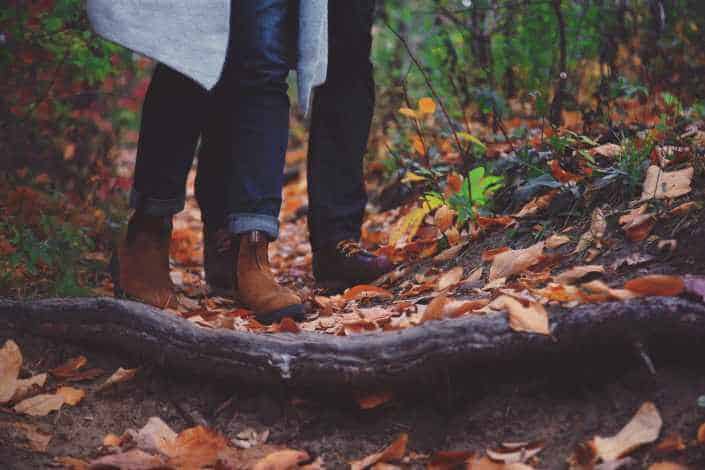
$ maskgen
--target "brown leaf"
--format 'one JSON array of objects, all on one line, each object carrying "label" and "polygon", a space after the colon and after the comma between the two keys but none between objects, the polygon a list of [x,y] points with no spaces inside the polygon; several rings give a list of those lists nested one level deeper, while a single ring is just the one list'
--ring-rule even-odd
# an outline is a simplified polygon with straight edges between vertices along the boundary
[{"label": "brown leaf", "polygon": [[513,331],[534,333],[546,335],[550,334],[548,318],[548,314],[543,306],[537,302],[530,302],[527,308],[522,303],[510,296],[504,295],[499,298],[498,302],[502,303],[509,313],[509,324]]},{"label": "brown leaf", "polygon": [[465,241],[449,248],[443,251],[434,257],[434,261],[442,262],[443,261],[447,261],[451,260],[455,258],[469,245],[469,241]]},{"label": "brown leaf", "polygon": [[64,400],[64,403],[70,406],[74,406],[80,402],[84,398],[86,394],[85,390],[75,388],[71,387],[61,387],[57,390],[56,394],[62,396]]},{"label": "brown leaf", "polygon": [[24,400],[15,405],[14,410],[18,413],[26,414],[32,416],[45,416],[54,411],[59,410],[64,403],[64,397],[56,394],[42,394]]},{"label": "brown leaf", "polygon": [[683,293],[685,289],[685,284],[682,277],[678,276],[658,275],[648,275],[642,277],[633,279],[625,283],[625,289],[632,291],[643,296],[677,296]]},{"label": "brown leaf", "polygon": [[677,463],[671,462],[658,462],[651,465],[647,470],[691,470],[690,467],[685,466]]},{"label": "brown leaf", "polygon": [[604,267],[600,265],[586,265],[584,266],[576,266],[556,276],[555,281],[562,284],[567,284],[569,285],[574,284],[589,275],[595,273],[605,273]]},{"label": "brown leaf", "polygon": [[680,197],[691,192],[692,190],[691,184],[694,173],[693,167],[688,167],[684,169],[670,172],[665,172],[658,166],[652,164],[647,171],[646,177],[643,186],[642,201],[653,199],[668,199]]},{"label": "brown leaf", "polygon": [[595,147],[590,150],[590,155],[597,155],[608,158],[613,158],[617,157],[621,154],[623,150],[621,146],[617,144],[611,143],[607,143],[602,145]]},{"label": "brown leaf", "polygon": [[437,289],[438,291],[442,291],[446,289],[459,283],[463,276],[463,267],[456,267],[451,269],[443,274],[438,278]]},{"label": "brown leaf", "polygon": [[470,300],[464,301],[460,300],[448,301],[443,308],[443,318],[457,318],[467,313],[479,310],[488,305],[490,299],[486,298],[484,299]]},{"label": "brown leaf", "polygon": [[148,454],[138,449],[134,449],[129,451],[105,456],[91,461],[88,468],[97,470],[107,468],[125,470],[154,470],[164,468],[164,462],[161,457]]},{"label": "brown leaf", "polygon": [[681,451],[686,449],[686,445],[682,438],[679,434],[670,434],[660,441],[656,446],[654,450],[659,453],[668,453],[677,451]]},{"label": "brown leaf", "polygon": [[217,462],[219,453],[228,447],[228,443],[227,439],[214,431],[202,426],[187,429],[181,432],[173,442],[168,442],[164,443],[164,449],[166,454],[170,457],[168,461],[170,465],[182,468],[200,468],[214,465]]},{"label": "brown leaf", "polygon": [[403,433],[395,441],[386,448],[379,452],[371,455],[360,460],[351,462],[351,470],[363,470],[368,468],[379,462],[387,463],[391,461],[401,460],[406,452],[406,448],[408,441],[408,434]]},{"label": "brown leaf", "polygon": [[505,246],[486,250],[482,253],[482,262],[490,262],[494,260],[497,255],[507,252],[511,251],[510,247]]},{"label": "brown leaf", "polygon": [[444,205],[437,209],[434,215],[434,223],[438,229],[442,232],[446,232],[453,224],[456,212]]},{"label": "brown leaf", "polygon": [[358,285],[346,290],[343,297],[346,301],[357,300],[364,298],[389,298],[393,297],[392,293],[382,288],[372,285]]},{"label": "brown leaf", "polygon": [[276,328],[278,332],[285,333],[291,333],[298,334],[301,330],[297,323],[293,319],[289,317],[284,317],[280,322]]},{"label": "brown leaf", "polygon": [[96,393],[104,390],[115,385],[129,381],[133,379],[136,375],[139,369],[138,368],[132,369],[125,369],[121,367],[115,372],[104,382],[96,389]]},{"label": "brown leaf", "polygon": [[705,423],[704,423],[698,428],[697,437],[697,441],[700,445],[705,444]]},{"label": "brown leaf", "polygon": [[18,431],[22,433],[23,437],[25,438],[30,449],[34,451],[43,453],[47,451],[50,442],[53,436],[42,432],[34,425],[23,423],[13,423],[14,428]]},{"label": "brown leaf", "polygon": [[10,402],[19,402],[32,394],[42,389],[46,383],[47,375],[45,372],[34,376],[28,379],[19,379],[17,382],[17,387],[13,396]]},{"label": "brown leaf", "polygon": [[555,234],[545,240],[545,244],[546,248],[553,249],[559,248],[559,247],[571,242],[570,236],[564,235]]},{"label": "brown leaf", "polygon": [[102,445],[105,447],[120,447],[122,443],[122,439],[118,436],[114,434],[110,433],[103,438]]},{"label": "brown leaf", "polygon": [[549,207],[552,201],[558,193],[560,191],[556,189],[549,192],[541,196],[536,197],[523,206],[521,210],[512,215],[517,218],[522,218],[532,216]]},{"label": "brown leaf", "polygon": [[474,457],[475,453],[470,451],[439,451],[441,452],[436,452],[432,455],[428,464],[425,470],[453,470],[458,468],[470,459]]},{"label": "brown leaf", "polygon": [[66,379],[70,378],[78,373],[78,370],[85,366],[87,362],[87,358],[84,356],[79,356],[74,358],[70,359],[65,363],[60,366],[49,371],[55,378],[60,379]]},{"label": "brown leaf", "polygon": [[309,460],[309,455],[307,452],[287,449],[274,452],[261,459],[255,463],[253,470],[289,470],[298,466],[299,463]]},{"label": "brown leaf", "polygon": [[539,262],[543,253],[544,243],[541,242],[522,250],[512,250],[498,254],[494,257],[489,276],[489,282],[504,277],[508,277],[512,275],[521,273]]},{"label": "brown leaf", "polygon": [[148,452],[157,452],[167,456],[173,445],[178,435],[162,420],[158,417],[151,417],[143,428],[141,428],[137,434],[136,441],[137,447]]},{"label": "brown leaf", "polygon": [[356,400],[360,409],[365,410],[373,409],[378,407],[394,399],[394,393],[390,391],[381,392],[372,394],[356,395]]},{"label": "brown leaf", "polygon": [[0,404],[7,403],[14,396],[18,386],[18,379],[23,359],[21,352],[17,344],[12,340],[7,340],[0,350]]},{"label": "brown leaf", "polygon": [[646,402],[640,408],[632,419],[617,435],[607,438],[596,436],[593,441],[594,446],[596,450],[596,454],[605,461],[617,460],[643,445],[654,442],[658,438],[662,425],[662,420],[656,406],[650,402]]},{"label": "brown leaf", "polygon": [[538,441],[536,442],[527,442],[515,444],[506,443],[495,449],[487,449],[486,452],[487,456],[494,461],[507,464],[520,463],[524,463],[536,455],[538,455],[544,448],[543,442]]},{"label": "brown leaf", "polygon": [[489,457],[485,456],[476,459],[471,458],[467,463],[466,470],[534,470],[534,468],[522,463],[518,463],[506,464],[492,461]]},{"label": "brown leaf", "polygon": [[433,299],[426,307],[424,311],[421,319],[421,323],[433,320],[439,320],[443,318],[444,308],[448,300],[447,295],[441,294]]},{"label": "brown leaf", "polygon": [[89,463],[83,460],[70,457],[57,457],[54,461],[58,464],[62,465],[65,470],[87,470],[89,467]]}]

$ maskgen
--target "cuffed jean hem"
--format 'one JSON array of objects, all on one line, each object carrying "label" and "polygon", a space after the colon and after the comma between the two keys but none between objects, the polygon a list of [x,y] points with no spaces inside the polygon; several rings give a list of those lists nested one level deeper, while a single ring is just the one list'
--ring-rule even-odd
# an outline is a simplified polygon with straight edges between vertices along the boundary
[{"label": "cuffed jean hem", "polygon": [[239,213],[232,213],[227,218],[227,224],[229,232],[235,235],[256,231],[265,232],[271,240],[277,239],[279,234],[279,223],[278,219],[272,216],[263,214]]},{"label": "cuffed jean hem", "polygon": [[133,188],[131,191],[129,198],[129,204],[132,209],[139,210],[147,215],[154,216],[172,216],[181,211],[185,208],[185,197],[169,199],[159,199],[143,196],[140,192]]}]

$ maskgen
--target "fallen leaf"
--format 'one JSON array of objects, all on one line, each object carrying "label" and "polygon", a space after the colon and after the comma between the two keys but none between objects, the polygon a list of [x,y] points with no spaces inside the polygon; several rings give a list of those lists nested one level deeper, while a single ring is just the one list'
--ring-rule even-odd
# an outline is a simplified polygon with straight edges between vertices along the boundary
[{"label": "fallen leaf", "polygon": [[289,317],[284,317],[279,323],[277,327],[277,331],[283,333],[292,333],[297,334],[301,332],[301,330],[297,323],[293,319]]},{"label": "fallen leaf", "polygon": [[484,251],[481,256],[483,262],[489,262],[493,261],[496,256],[502,253],[511,251],[510,247],[504,246],[499,248],[489,249]]},{"label": "fallen leaf", "polygon": [[652,164],[647,171],[645,180],[643,184],[643,191],[641,200],[646,201],[652,199],[670,199],[679,197],[692,192],[691,184],[694,173],[693,167],[688,167],[684,169],[670,172],[665,172],[658,166]]},{"label": "fallen leaf", "polygon": [[560,165],[559,161],[555,160],[551,160],[548,162],[551,169],[551,173],[556,180],[562,183],[566,183],[572,181],[580,181],[584,177],[567,171]]},{"label": "fallen leaf", "polygon": [[566,235],[561,235],[555,234],[545,240],[545,244],[546,248],[553,249],[559,248],[561,246],[570,242],[571,238]]},{"label": "fallen leaf", "polygon": [[0,350],[0,404],[9,402],[15,394],[18,384],[18,379],[23,359],[21,352],[17,344],[12,340],[7,340]]},{"label": "fallen leaf", "polygon": [[619,156],[623,151],[622,147],[620,145],[612,143],[607,143],[593,148],[589,151],[591,155],[597,155],[602,156],[608,158],[614,158]]},{"label": "fallen leaf", "polygon": [[628,454],[642,445],[654,442],[659,436],[662,425],[662,420],[656,406],[650,402],[646,402],[640,408],[632,419],[617,435],[607,438],[596,436],[593,441],[597,456],[601,458],[605,461],[611,461],[616,460]]},{"label": "fallen leaf", "polygon": [[104,390],[115,385],[129,381],[133,379],[136,375],[139,369],[138,368],[132,369],[125,369],[121,367],[115,372],[104,382],[96,388],[96,393]]},{"label": "fallen leaf", "polygon": [[659,453],[667,453],[685,450],[686,449],[686,445],[682,438],[679,434],[670,434],[659,442],[655,447],[654,450]]},{"label": "fallen leaf", "polygon": [[83,460],[70,457],[58,457],[53,461],[61,465],[67,470],[87,470],[89,467],[89,463]]},{"label": "fallen leaf", "polygon": [[351,462],[350,465],[352,470],[364,470],[380,462],[385,463],[402,459],[406,452],[406,448],[408,441],[408,434],[404,433],[399,436],[394,442],[380,452],[371,455],[360,460]]},{"label": "fallen leaf", "polygon": [[214,465],[217,462],[219,453],[228,447],[228,443],[227,439],[216,432],[202,426],[187,429],[178,434],[175,440],[171,442],[164,442],[164,448],[165,452],[169,457],[169,465],[181,468],[200,468]]},{"label": "fallen leaf", "polygon": [[642,277],[633,279],[625,283],[625,289],[629,290],[643,296],[677,296],[683,293],[685,289],[685,284],[683,278],[679,276],[657,275],[648,275]]},{"label": "fallen leaf", "polygon": [[308,452],[286,449],[269,454],[255,463],[252,470],[289,470],[297,467],[299,463],[309,460],[309,456]]},{"label": "fallen leaf", "polygon": [[151,417],[147,422],[145,426],[141,428],[138,432],[135,440],[138,448],[148,452],[158,452],[164,455],[167,455],[178,435],[162,420],[158,417]]},{"label": "fallen leaf", "polygon": [[164,462],[161,457],[149,454],[139,449],[134,449],[130,451],[104,456],[94,460],[89,463],[89,469],[106,469],[104,468],[127,470],[155,470],[160,468],[164,468]]},{"label": "fallen leaf", "polygon": [[436,105],[433,99],[429,97],[424,97],[419,100],[418,105],[418,110],[422,113],[427,114],[431,114],[435,113]]},{"label": "fallen leaf", "polygon": [[605,273],[604,267],[600,265],[588,265],[584,266],[577,266],[563,272],[555,277],[555,281],[559,283],[571,285],[591,274],[598,273]]},{"label": "fallen leaf", "polygon": [[456,214],[456,212],[444,205],[437,209],[434,215],[434,223],[438,229],[442,232],[444,232],[450,228],[453,224]]},{"label": "fallen leaf", "polygon": [[520,302],[514,298],[507,295],[503,295],[498,300],[508,312],[509,316],[509,325],[515,331],[549,335],[550,331],[548,319],[548,314],[543,306],[537,302],[532,302],[526,307]]},{"label": "fallen leaf", "polygon": [[122,440],[119,436],[115,435],[116,434],[109,433],[103,438],[102,445],[105,447],[120,447]]},{"label": "fallen leaf", "polygon": [[456,245],[449,248],[443,251],[434,257],[433,260],[438,262],[447,261],[451,260],[455,258],[469,245],[469,241],[464,241],[466,242],[456,244]]},{"label": "fallen leaf", "polygon": [[513,215],[513,217],[522,218],[532,216],[545,209],[548,208],[552,201],[559,192],[559,190],[555,189],[541,196],[536,197],[523,206],[521,210]]},{"label": "fallen leaf", "polygon": [[64,403],[70,406],[74,406],[80,402],[84,398],[86,394],[85,390],[69,387],[59,387],[55,394],[62,396],[64,400]]},{"label": "fallen leaf", "polygon": [[647,470],[691,470],[690,467],[685,466],[677,463],[671,462],[658,462],[651,465]]},{"label": "fallen leaf", "polygon": [[32,416],[45,416],[52,412],[60,409],[64,403],[64,397],[56,394],[42,394],[24,400],[15,405],[14,409],[17,413],[26,414]]},{"label": "fallen leaf", "polygon": [[520,463],[524,463],[536,455],[538,455],[544,448],[544,444],[538,441],[537,442],[523,443],[519,443],[518,445],[506,444],[502,444],[498,449],[487,449],[486,452],[487,456],[494,461],[506,464]]},{"label": "fallen leaf", "polygon": [[426,468],[426,470],[453,470],[459,468],[470,459],[475,456],[475,453],[470,451],[439,451],[441,452],[436,452],[432,455]]},{"label": "fallen leaf", "polygon": [[400,218],[391,230],[389,237],[389,244],[395,246],[406,241],[407,242],[411,241],[419,230],[424,219],[434,207],[432,207],[427,203],[423,203],[421,206],[412,208],[407,214]]},{"label": "fallen leaf", "polygon": [[444,308],[448,300],[446,295],[441,294],[433,299],[426,307],[424,311],[421,319],[421,323],[433,320],[442,320],[444,312]]},{"label": "fallen leaf", "polygon": [[438,278],[437,289],[438,291],[442,291],[446,289],[459,283],[463,276],[463,267],[456,267],[451,269],[443,274]]},{"label": "fallen leaf", "polygon": [[427,180],[427,178],[410,171],[407,171],[403,178],[401,179],[401,183],[409,183],[425,181]]},{"label": "fallen leaf", "polygon": [[49,371],[55,378],[62,379],[66,379],[71,377],[78,373],[78,370],[85,366],[87,362],[87,358],[84,356],[78,356],[70,359],[65,363]]},{"label": "fallen leaf", "polygon": [[389,298],[393,297],[393,294],[387,290],[373,285],[358,285],[346,290],[342,298],[347,301],[358,300],[365,298]]},{"label": "fallen leaf", "polygon": [[452,301],[448,301],[443,308],[443,318],[457,318],[469,312],[477,311],[483,308],[489,304],[489,298],[484,299],[470,300],[464,301],[460,300]]},{"label": "fallen leaf", "polygon": [[593,302],[597,302],[613,300],[618,300],[623,301],[632,299],[641,296],[637,293],[626,289],[615,289],[611,288],[601,280],[595,280],[581,285],[580,287],[583,291],[582,296],[585,301]]},{"label": "fallen leaf", "polygon": [[512,250],[498,254],[494,257],[490,271],[489,277],[489,281],[493,281],[503,277],[508,277],[512,275],[521,273],[530,267],[538,263],[543,253],[544,243],[541,242],[522,250]]},{"label": "fallen leaf", "polygon": [[390,391],[386,391],[377,393],[360,395],[356,395],[356,400],[360,409],[365,410],[373,409],[378,407],[390,401],[394,398],[394,393]]},{"label": "fallen leaf", "polygon": [[468,460],[466,470],[534,470],[534,468],[522,463],[518,463],[506,464],[492,461],[489,457],[486,456]]},{"label": "fallen leaf", "polygon": [[698,428],[697,437],[697,442],[700,444],[705,444],[705,423],[704,423]]},{"label": "fallen leaf", "polygon": [[25,438],[30,449],[34,451],[43,453],[47,451],[53,436],[42,432],[34,425],[23,423],[12,423],[15,429],[22,433],[23,437]]},{"label": "fallen leaf", "polygon": [[14,394],[10,402],[19,402],[34,393],[43,388],[48,377],[46,373],[42,373],[34,376],[28,379],[19,379],[17,382],[17,386]]}]

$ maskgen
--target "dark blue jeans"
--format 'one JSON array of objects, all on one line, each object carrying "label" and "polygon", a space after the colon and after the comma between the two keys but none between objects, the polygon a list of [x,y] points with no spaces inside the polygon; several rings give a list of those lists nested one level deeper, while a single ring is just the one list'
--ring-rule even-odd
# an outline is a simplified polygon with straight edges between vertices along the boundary
[{"label": "dark blue jeans", "polygon": [[[208,191],[201,202],[209,215],[218,212],[218,224],[226,223],[234,234],[258,230],[266,232],[274,239],[278,233],[278,215],[281,199],[284,159],[288,138],[289,99],[287,93],[287,77],[291,67],[290,46],[295,40],[296,3],[289,0],[232,0],[231,42],[222,78],[210,93],[191,80],[163,65],[157,66],[144,103],[131,203],[134,208],[153,215],[172,215],[184,208],[185,182],[201,135],[215,134],[219,145],[218,152],[208,156],[214,159],[215,174],[206,167]],[[203,187],[203,174],[198,180]]]}]

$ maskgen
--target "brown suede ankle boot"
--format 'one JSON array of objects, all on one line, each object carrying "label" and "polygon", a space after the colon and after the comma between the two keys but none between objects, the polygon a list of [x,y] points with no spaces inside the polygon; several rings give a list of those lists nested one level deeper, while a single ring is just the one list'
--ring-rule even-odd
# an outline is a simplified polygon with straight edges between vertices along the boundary
[{"label": "brown suede ankle boot", "polygon": [[164,217],[150,216],[136,212],[130,219],[126,235],[119,245],[117,251],[117,264],[114,275],[114,283],[116,295],[123,296],[152,305],[159,308],[176,308],[177,300],[174,291],[174,287],[170,277],[169,254],[171,235],[171,222]]},{"label": "brown suede ankle boot", "polygon": [[268,242],[266,233],[255,231],[239,236],[239,251],[236,265],[238,296],[246,306],[254,311],[258,321],[264,324],[276,323],[286,317],[290,317],[297,321],[304,320],[304,307],[299,296],[289,289],[279,285],[272,274],[268,257]]}]

